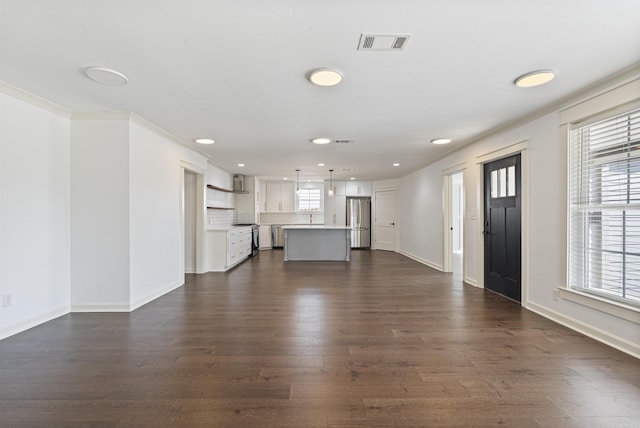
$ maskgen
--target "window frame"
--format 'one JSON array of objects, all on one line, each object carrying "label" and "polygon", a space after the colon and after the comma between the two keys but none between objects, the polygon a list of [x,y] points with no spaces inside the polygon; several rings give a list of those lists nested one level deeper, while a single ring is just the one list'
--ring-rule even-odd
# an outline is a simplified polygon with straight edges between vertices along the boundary
[{"label": "window frame", "polygon": [[[609,111],[601,112],[585,120],[563,125],[566,137],[567,157],[567,277],[566,286],[558,289],[559,297],[569,300],[636,323],[640,323],[640,301],[618,296],[573,283],[575,279],[572,275],[572,251],[573,240],[571,223],[574,218],[572,196],[573,177],[572,164],[572,159],[574,155],[571,139],[571,132],[576,129],[580,129],[604,120],[613,119],[622,115],[635,114],[640,107],[640,103],[631,103],[630,105],[620,106]],[[636,139],[626,140],[626,144],[634,143]],[[589,275],[589,272],[582,272],[581,275]],[[603,161],[603,168],[608,164]]]},{"label": "window frame", "polygon": [[[295,195],[295,209],[296,213],[307,214],[324,213],[324,182],[306,182],[304,183],[300,183],[298,190]],[[304,191],[314,190],[318,192],[319,200],[319,207],[316,209],[303,209],[300,207],[301,197],[306,192]]]}]

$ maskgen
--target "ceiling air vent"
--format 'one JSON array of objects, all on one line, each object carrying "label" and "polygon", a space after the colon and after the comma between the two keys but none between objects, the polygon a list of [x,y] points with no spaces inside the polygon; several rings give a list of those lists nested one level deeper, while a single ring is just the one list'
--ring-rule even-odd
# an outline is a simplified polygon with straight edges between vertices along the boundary
[{"label": "ceiling air vent", "polygon": [[358,49],[359,50],[398,51],[404,50],[410,36],[408,35],[385,35],[361,34]]},{"label": "ceiling air vent", "polygon": [[355,140],[353,139],[335,139],[334,142],[336,144],[350,144],[355,143]]}]

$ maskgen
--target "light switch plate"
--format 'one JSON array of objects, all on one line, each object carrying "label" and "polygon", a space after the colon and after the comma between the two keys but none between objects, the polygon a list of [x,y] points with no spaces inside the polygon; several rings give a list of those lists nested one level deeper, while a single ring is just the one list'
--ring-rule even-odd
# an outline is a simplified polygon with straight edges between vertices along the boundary
[{"label": "light switch plate", "polygon": [[8,294],[7,295],[3,295],[2,303],[4,308],[12,306],[12,295]]}]

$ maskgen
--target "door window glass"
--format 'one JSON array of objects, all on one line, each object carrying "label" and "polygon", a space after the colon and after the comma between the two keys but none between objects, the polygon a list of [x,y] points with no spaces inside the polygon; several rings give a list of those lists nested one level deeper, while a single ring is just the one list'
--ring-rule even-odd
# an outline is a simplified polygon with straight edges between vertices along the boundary
[{"label": "door window glass", "polygon": [[497,198],[498,196],[498,172],[497,170],[493,170],[492,172],[491,170],[491,197],[493,198]]},{"label": "door window glass", "polygon": [[511,166],[491,171],[491,198],[500,198],[516,196],[516,173],[515,166]]}]

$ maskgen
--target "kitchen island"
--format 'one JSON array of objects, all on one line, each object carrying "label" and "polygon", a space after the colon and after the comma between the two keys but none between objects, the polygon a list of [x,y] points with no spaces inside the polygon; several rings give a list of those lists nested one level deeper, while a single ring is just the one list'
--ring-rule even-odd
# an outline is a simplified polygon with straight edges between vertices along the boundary
[{"label": "kitchen island", "polygon": [[351,227],[345,226],[303,225],[289,225],[281,227],[284,233],[284,261],[350,261],[351,241]]}]

